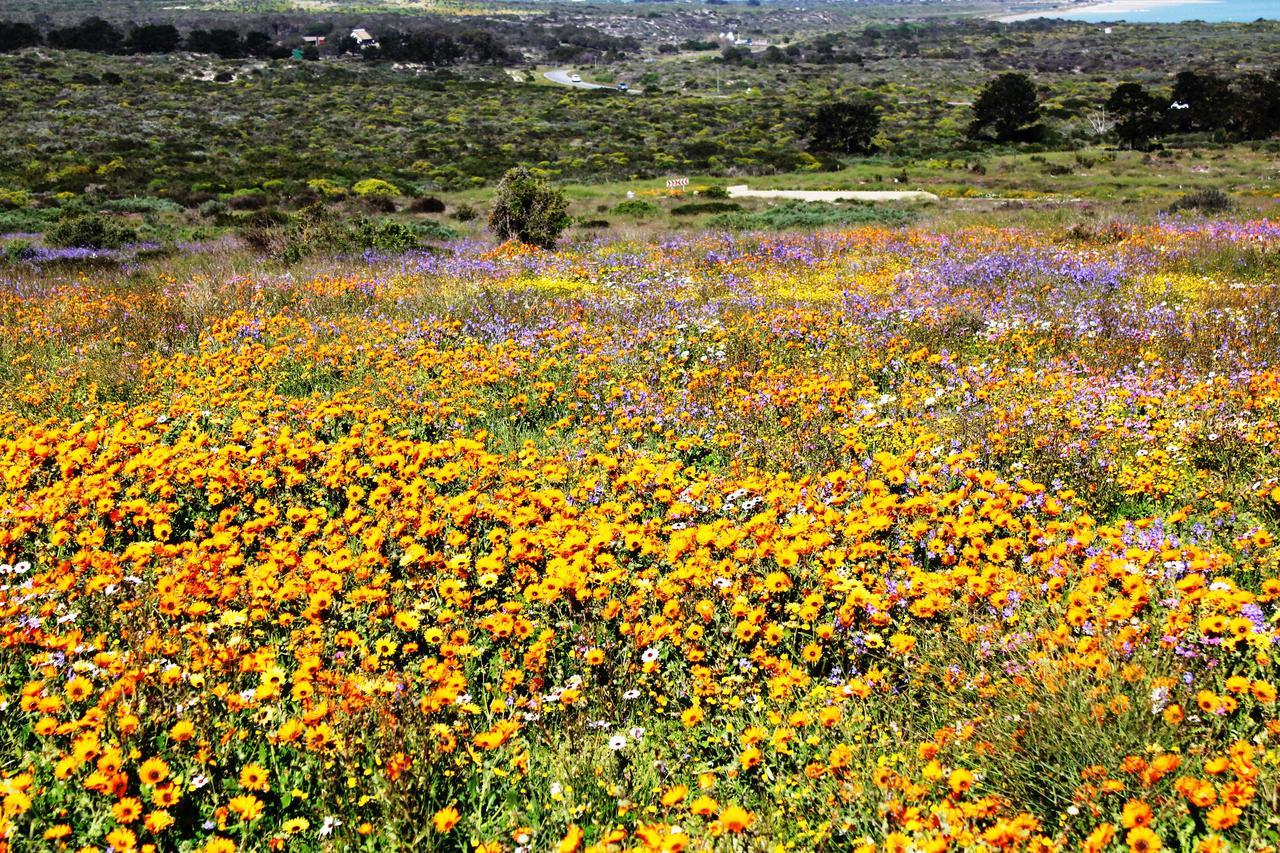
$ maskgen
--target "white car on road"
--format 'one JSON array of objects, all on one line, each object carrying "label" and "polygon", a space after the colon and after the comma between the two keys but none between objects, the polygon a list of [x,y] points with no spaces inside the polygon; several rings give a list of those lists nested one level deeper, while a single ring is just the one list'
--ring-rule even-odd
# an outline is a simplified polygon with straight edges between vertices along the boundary
[{"label": "white car on road", "polygon": [[575,73],[570,76],[570,81],[573,83],[581,83],[582,79],[580,75]]}]

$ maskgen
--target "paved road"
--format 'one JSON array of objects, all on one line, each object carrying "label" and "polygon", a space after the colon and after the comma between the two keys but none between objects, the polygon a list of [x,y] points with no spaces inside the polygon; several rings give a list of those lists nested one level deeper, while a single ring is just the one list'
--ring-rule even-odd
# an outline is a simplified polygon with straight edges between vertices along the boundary
[{"label": "paved road", "polygon": [[807,201],[834,202],[843,200],[856,201],[882,201],[905,200],[938,201],[939,197],[933,193],[922,191],[813,191],[791,190],[750,190],[747,185],[734,185],[727,188],[730,198],[749,197],[793,199]]},{"label": "paved road", "polygon": [[556,83],[576,88],[585,89],[615,88],[616,87],[582,81],[583,82],[574,82],[570,79],[573,72],[566,70],[544,72],[544,77],[549,80]]}]

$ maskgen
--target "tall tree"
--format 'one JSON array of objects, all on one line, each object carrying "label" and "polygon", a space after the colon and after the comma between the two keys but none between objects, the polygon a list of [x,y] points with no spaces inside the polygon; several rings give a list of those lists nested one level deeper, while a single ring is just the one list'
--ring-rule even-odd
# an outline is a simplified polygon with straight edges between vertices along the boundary
[{"label": "tall tree", "polygon": [[996,77],[983,88],[973,106],[974,118],[968,129],[970,138],[983,138],[989,131],[998,142],[1031,141],[1041,134],[1039,97],[1034,83],[1025,75],[1013,71]]},{"label": "tall tree", "polygon": [[869,153],[874,149],[873,140],[881,125],[881,115],[879,106],[868,98],[859,98],[825,103],[805,119],[803,125],[804,134],[809,138],[808,148],[812,151],[851,155]]},{"label": "tall tree", "polygon": [[244,45],[237,30],[225,28],[217,28],[211,30],[195,29],[189,33],[186,42],[187,49],[195,53],[214,54],[224,58],[237,58],[244,55]]},{"label": "tall tree", "polygon": [[1171,128],[1180,132],[1213,132],[1226,130],[1230,121],[1233,97],[1228,80],[1211,73],[1202,74],[1192,70],[1184,70],[1176,76],[1170,99],[1168,120]]},{"label": "tall tree", "polygon": [[181,36],[177,28],[170,24],[149,24],[131,28],[124,47],[132,53],[162,54],[174,52],[182,41]]},{"label": "tall tree", "polygon": [[1260,72],[1250,72],[1238,77],[1233,86],[1235,116],[1233,122],[1236,134],[1243,139],[1256,140],[1266,139],[1280,132],[1280,67],[1268,75]]},{"label": "tall tree", "polygon": [[1165,103],[1137,83],[1122,83],[1115,88],[1106,102],[1105,109],[1115,122],[1114,129],[1121,142],[1132,149],[1145,150],[1149,148],[1153,137],[1158,136],[1164,128],[1165,116]]},{"label": "tall tree", "polygon": [[103,19],[95,16],[87,18],[74,25],[49,31],[46,41],[52,46],[72,50],[79,50],[102,53],[115,53],[121,48],[124,38],[120,31]]},{"label": "tall tree", "polygon": [[0,53],[14,51],[29,47],[40,45],[43,41],[40,31],[30,24],[21,22],[0,21]]}]

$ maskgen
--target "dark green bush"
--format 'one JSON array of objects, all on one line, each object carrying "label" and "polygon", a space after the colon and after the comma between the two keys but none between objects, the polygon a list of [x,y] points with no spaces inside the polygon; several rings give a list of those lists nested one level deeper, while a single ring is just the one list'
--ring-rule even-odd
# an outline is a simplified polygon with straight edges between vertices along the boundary
[{"label": "dark green bush", "polygon": [[1222,213],[1230,211],[1233,207],[1233,202],[1227,194],[1217,188],[1207,188],[1194,191],[1183,195],[1169,206],[1168,212],[1173,213],[1192,210],[1204,213]]},{"label": "dark green bush", "polygon": [[440,199],[433,196],[424,196],[414,200],[410,206],[411,211],[417,213],[444,213],[446,209],[445,202]]},{"label": "dark green bush", "polygon": [[460,235],[457,231],[442,223],[431,220],[426,220],[414,224],[421,238],[425,240],[444,241],[457,239]]},{"label": "dark green bush", "polygon": [[184,209],[180,205],[170,200],[152,197],[134,197],[110,200],[103,205],[104,209],[117,212],[136,213],[178,213]]},{"label": "dark green bush", "polygon": [[10,263],[17,263],[28,259],[34,254],[35,248],[31,241],[25,240],[13,240],[6,245],[2,253],[0,253],[0,259]]},{"label": "dark green bush", "polygon": [[523,167],[517,167],[508,171],[498,185],[494,205],[489,218],[489,228],[502,240],[516,239],[525,244],[552,250],[569,221],[566,214],[567,202],[562,192],[551,187],[542,179]]},{"label": "dark green bush", "polygon": [[713,227],[734,230],[805,230],[860,225],[900,226],[916,218],[912,212],[898,208],[866,206],[845,207],[813,202],[791,201],[784,204],[754,213],[739,212],[722,214],[714,217],[708,223]]},{"label": "dark green bush", "polygon": [[412,225],[392,220],[380,220],[362,219],[355,222],[352,238],[358,248],[393,254],[407,252],[419,247],[419,231]]},{"label": "dark green bush", "polygon": [[614,206],[612,211],[615,215],[641,217],[647,217],[657,215],[659,211],[658,207],[643,199],[634,198],[623,201]]},{"label": "dark green bush", "polygon": [[454,219],[459,222],[468,222],[477,218],[479,213],[471,204],[465,204],[458,205],[450,215]]},{"label": "dark green bush", "polygon": [[63,220],[45,233],[45,242],[52,246],[63,247],[84,247],[98,249],[109,249],[118,248],[135,241],[138,237],[133,229],[105,217],[97,215],[82,215]]},{"label": "dark green bush", "polygon": [[670,212],[677,216],[690,216],[704,214],[721,214],[743,210],[742,206],[735,202],[714,201],[710,202],[697,202],[678,205],[672,208]]},{"label": "dark green bush", "polygon": [[29,208],[24,208],[13,210],[0,210],[0,233],[31,233],[45,231],[51,219],[56,217],[57,212],[53,211]]}]

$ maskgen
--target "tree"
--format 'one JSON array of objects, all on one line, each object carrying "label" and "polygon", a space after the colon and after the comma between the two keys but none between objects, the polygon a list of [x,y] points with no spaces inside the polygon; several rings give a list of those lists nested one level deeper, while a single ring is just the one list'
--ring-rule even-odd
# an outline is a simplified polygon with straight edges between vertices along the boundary
[{"label": "tree", "polygon": [[191,31],[188,35],[186,44],[187,49],[195,53],[214,54],[224,58],[237,58],[243,56],[243,44],[239,34],[236,30],[223,28],[209,30],[197,29]]},{"label": "tree", "polygon": [[508,63],[511,59],[511,55],[504,44],[491,33],[477,29],[472,29],[463,32],[458,39],[462,46],[468,53],[472,61],[478,64],[498,65]]},{"label": "tree", "polygon": [[507,240],[514,238],[523,243],[552,250],[568,222],[566,212],[567,203],[562,192],[552,188],[542,179],[532,174],[524,166],[508,170],[497,187],[495,203],[489,217],[489,227],[500,239]]},{"label": "tree", "polygon": [[974,118],[968,129],[970,138],[981,138],[988,130],[992,131],[997,142],[1029,141],[1038,137],[1042,129],[1038,123],[1040,118],[1040,109],[1037,91],[1033,82],[1023,74],[1010,72],[993,79],[983,88],[973,106]]},{"label": "tree", "polygon": [[250,31],[244,36],[242,48],[246,55],[257,57],[267,57],[271,55],[276,47],[275,43],[267,33],[260,31]]},{"label": "tree", "polygon": [[881,117],[879,106],[867,98],[825,103],[804,121],[804,130],[809,139],[808,147],[811,151],[844,154],[849,155],[870,153],[874,147],[872,140],[880,129]]},{"label": "tree", "polygon": [[39,45],[43,42],[40,32],[32,25],[20,22],[0,21],[0,53],[8,52]]},{"label": "tree", "polygon": [[1169,107],[1168,123],[1171,128],[1179,132],[1212,132],[1225,130],[1229,124],[1233,97],[1228,80],[1211,73],[1203,74],[1185,69],[1176,76]]},{"label": "tree", "polygon": [[174,52],[181,42],[181,35],[174,25],[166,24],[149,24],[135,27],[130,30],[126,43],[126,49],[132,53],[161,54]]},{"label": "tree", "polygon": [[792,58],[777,45],[769,45],[764,52],[763,61],[767,64],[789,64]]},{"label": "tree", "polygon": [[119,50],[123,42],[123,34],[108,22],[98,17],[89,17],[74,25],[49,31],[47,41],[50,46],[71,50],[79,50],[102,53],[113,53]]},{"label": "tree", "polygon": [[1105,109],[1115,122],[1114,130],[1121,142],[1132,149],[1145,150],[1150,147],[1151,139],[1159,134],[1163,129],[1165,119],[1163,102],[1145,90],[1139,83],[1123,83],[1115,88],[1106,103]]},{"label": "tree", "polygon": [[1243,139],[1254,140],[1266,139],[1280,131],[1280,67],[1268,75],[1258,72],[1249,72],[1236,79],[1232,88],[1235,115],[1233,123],[1237,135]]}]

